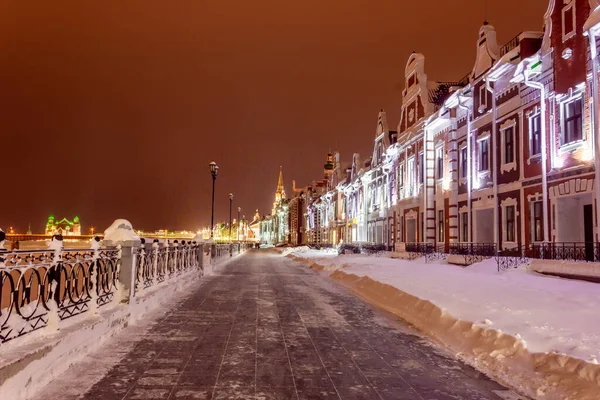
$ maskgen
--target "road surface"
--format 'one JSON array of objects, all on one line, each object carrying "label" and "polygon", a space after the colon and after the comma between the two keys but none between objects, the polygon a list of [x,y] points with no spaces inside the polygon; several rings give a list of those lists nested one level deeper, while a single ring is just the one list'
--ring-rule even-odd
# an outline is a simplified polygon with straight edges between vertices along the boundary
[{"label": "road surface", "polygon": [[145,399],[370,399],[443,400],[447,399],[482,400],[518,399],[513,393],[447,354],[390,316],[376,310],[350,292],[305,266],[268,250],[253,250],[223,266],[217,275],[203,278],[202,282],[160,319],[142,326],[130,327],[84,362],[77,364],[40,392],[38,399]]}]

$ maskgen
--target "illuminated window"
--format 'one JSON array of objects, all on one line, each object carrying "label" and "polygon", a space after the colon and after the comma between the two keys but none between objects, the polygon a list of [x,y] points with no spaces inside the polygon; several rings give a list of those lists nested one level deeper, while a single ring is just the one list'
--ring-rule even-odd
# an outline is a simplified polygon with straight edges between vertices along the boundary
[{"label": "illuminated window", "polygon": [[479,146],[479,171],[482,172],[489,171],[489,156],[490,158],[489,149],[489,138],[485,138],[478,142]]},{"label": "illuminated window", "polygon": [[398,167],[397,171],[398,171],[397,183],[398,193],[399,196],[402,196],[402,190],[404,186],[404,164],[400,164]]},{"label": "illuminated window", "polygon": [[463,212],[462,214],[461,212],[461,231],[462,241],[464,242],[468,242],[468,214],[467,212]]},{"label": "illuminated window", "polygon": [[509,206],[506,206],[505,210],[506,214],[506,241],[511,242],[515,242],[515,208],[514,204]]},{"label": "illuminated window", "polygon": [[529,129],[530,151],[530,156],[541,154],[541,115],[539,111],[529,116]]},{"label": "illuminated window", "polygon": [[503,157],[503,163],[506,164],[514,162],[515,157],[514,138],[514,127],[509,127],[503,131],[504,152]]},{"label": "illuminated window", "polygon": [[583,124],[582,123],[582,111],[583,101],[580,96],[562,104],[562,122],[561,145],[564,145],[578,141],[582,139]]},{"label": "illuminated window", "polygon": [[535,242],[540,242],[544,240],[543,229],[543,205],[542,201],[534,201],[533,204],[533,211],[532,215],[533,219],[533,237]]},{"label": "illuminated window", "polygon": [[461,165],[461,176],[462,178],[466,178],[468,176],[467,157],[468,156],[467,149],[466,147],[465,147],[461,149],[460,157],[462,158],[460,159]]},{"label": "illuminated window", "polygon": [[485,85],[486,84],[482,84],[479,89],[479,111],[482,112],[487,108],[487,89]]},{"label": "illuminated window", "polygon": [[414,186],[415,180],[415,158],[413,157],[408,160],[407,171],[408,188],[412,188]]},{"label": "illuminated window", "polygon": [[442,179],[443,177],[444,166],[443,163],[443,147],[438,147],[436,150],[436,175],[437,179]]}]

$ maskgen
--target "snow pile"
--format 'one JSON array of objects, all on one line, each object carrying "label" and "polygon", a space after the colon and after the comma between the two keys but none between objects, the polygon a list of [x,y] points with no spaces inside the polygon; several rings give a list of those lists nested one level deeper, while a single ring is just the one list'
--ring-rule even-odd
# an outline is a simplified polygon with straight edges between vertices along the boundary
[{"label": "snow pile", "polygon": [[288,247],[276,248],[276,252],[277,251],[282,254],[282,255],[287,256],[293,253],[302,252],[306,252],[304,251],[310,250],[310,248],[306,246],[302,246],[300,247]]},{"label": "snow pile", "polygon": [[530,269],[536,272],[566,276],[577,277],[589,277],[600,278],[600,269],[596,263],[578,262],[573,261],[543,260],[532,260],[531,263]]},{"label": "snow pile", "polygon": [[520,269],[497,273],[496,261],[492,259],[465,268],[451,265],[444,262],[426,263],[423,258],[412,261],[360,255],[345,255],[337,256],[314,250],[291,252],[290,257],[304,261],[315,269],[333,271],[330,276],[354,290],[373,303],[390,311],[451,348],[467,361],[501,381],[506,382],[534,398],[544,395],[544,399],[597,399],[600,392],[600,367],[596,362],[600,347],[600,284],[543,276]]},{"label": "snow pile", "polygon": [[104,235],[104,240],[109,241],[114,243],[130,241],[139,241],[140,239],[133,229],[132,224],[128,221],[124,219],[116,219],[110,227],[105,230]]}]

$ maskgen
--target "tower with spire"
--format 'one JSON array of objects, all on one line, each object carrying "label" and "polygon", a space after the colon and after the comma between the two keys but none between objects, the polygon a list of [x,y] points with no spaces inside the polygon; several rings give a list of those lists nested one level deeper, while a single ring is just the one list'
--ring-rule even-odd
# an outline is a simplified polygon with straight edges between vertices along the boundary
[{"label": "tower with spire", "polygon": [[273,206],[273,210],[272,214],[275,214],[275,211],[282,201],[286,199],[286,197],[283,180],[283,173],[282,166],[280,166],[280,170],[278,179],[277,188],[275,195],[275,200]]}]

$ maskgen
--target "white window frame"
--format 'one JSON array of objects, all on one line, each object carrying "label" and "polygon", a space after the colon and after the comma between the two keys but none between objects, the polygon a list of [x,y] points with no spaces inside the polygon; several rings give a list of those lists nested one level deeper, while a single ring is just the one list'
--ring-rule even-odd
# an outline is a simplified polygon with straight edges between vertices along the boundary
[{"label": "white window frame", "polygon": [[[584,92],[580,90],[572,92],[570,91],[569,95],[559,100],[560,123],[559,124],[559,144],[561,152],[571,152],[583,146],[586,140],[585,123],[585,105],[586,107]],[[565,109],[566,105],[580,98],[581,104],[581,139],[576,140],[568,143],[564,143],[565,127]]]},{"label": "white window frame", "polygon": [[[544,241],[544,220],[546,217],[543,212],[543,199],[539,196],[529,201],[530,209],[530,239],[532,243],[540,243]],[[541,203],[542,209],[542,236],[541,240],[536,240],[535,221],[535,203]]]},{"label": "white window frame", "polygon": [[487,88],[485,84],[482,84],[479,89],[479,112],[482,113],[488,108],[487,99],[487,92],[488,92]]},{"label": "white window frame", "polygon": [[[564,42],[569,39],[575,36],[577,28],[576,23],[576,14],[575,1],[571,0],[563,7],[562,12],[562,19],[561,17],[562,25],[562,41]],[[573,30],[569,32],[565,32],[565,14],[572,8],[572,24]],[[566,3],[569,0],[565,0]]]},{"label": "white window frame", "polygon": [[[510,170],[516,170],[517,166],[516,135],[516,118],[507,120],[500,126],[501,144],[501,173],[512,171]],[[505,134],[507,130],[512,128],[512,132],[513,148],[512,150],[513,154],[513,162],[506,162],[505,145],[506,145]]]},{"label": "white window frame", "polygon": [[[528,162],[532,160],[532,159],[536,159],[540,157],[543,150],[541,146],[542,139],[541,135],[545,134],[541,130],[542,123],[541,119],[542,117],[540,107],[536,106],[534,109],[527,113],[528,125],[528,141],[529,145]],[[536,117],[540,118],[539,124],[540,134],[539,142],[540,140],[540,152],[535,154],[532,153],[533,143],[533,134],[534,130],[533,126],[533,122]]]},{"label": "white window frame", "polygon": [[[491,154],[492,150],[490,144],[490,135],[488,131],[477,139],[477,169],[479,177],[485,176],[490,174],[491,170]],[[482,157],[481,144],[484,140],[488,142],[488,168],[485,170],[479,170],[482,163]]]},{"label": "white window frame", "polygon": [[[518,241],[518,219],[519,213],[517,200],[514,198],[507,198],[501,202],[502,216],[502,244],[504,249],[512,249],[517,247]],[[510,206],[514,206],[514,220],[513,229],[514,241],[507,241],[507,231],[506,227],[507,223],[507,216],[506,209]]]},{"label": "white window frame", "polygon": [[406,177],[407,193],[407,197],[414,195],[416,184],[416,159],[414,155],[409,157],[407,163],[407,173]]},{"label": "white window frame", "polygon": [[398,168],[397,178],[398,182],[397,181],[398,189],[398,197],[403,199],[404,195],[404,189],[406,184],[406,180],[404,174],[405,171],[404,162],[400,162],[402,163],[399,163],[397,168]]},{"label": "white window frame", "polygon": [[[443,180],[445,171],[444,160],[444,147],[445,146],[441,145],[436,147],[435,152],[435,173],[437,181],[440,182]],[[439,171],[440,172],[438,168],[439,156],[441,156],[442,162],[442,170],[440,175]]]},{"label": "white window frame", "polygon": [[[468,161],[469,153],[468,155],[467,145],[465,144],[460,147],[459,152],[459,177],[461,184],[466,184],[467,181],[470,174],[470,172],[468,169]],[[467,159],[465,161],[465,168],[463,168],[463,150],[464,152],[465,150]],[[464,177],[463,174],[463,169],[466,169],[466,174]]]},{"label": "white window frame", "polygon": [[[464,206],[459,209],[459,219],[458,223],[459,229],[458,227],[459,242],[466,243],[470,242],[469,241],[469,226],[468,207]],[[467,220],[466,235],[466,239],[468,240],[463,240],[465,235],[465,230],[463,224],[463,218],[465,218],[465,216]]]}]

